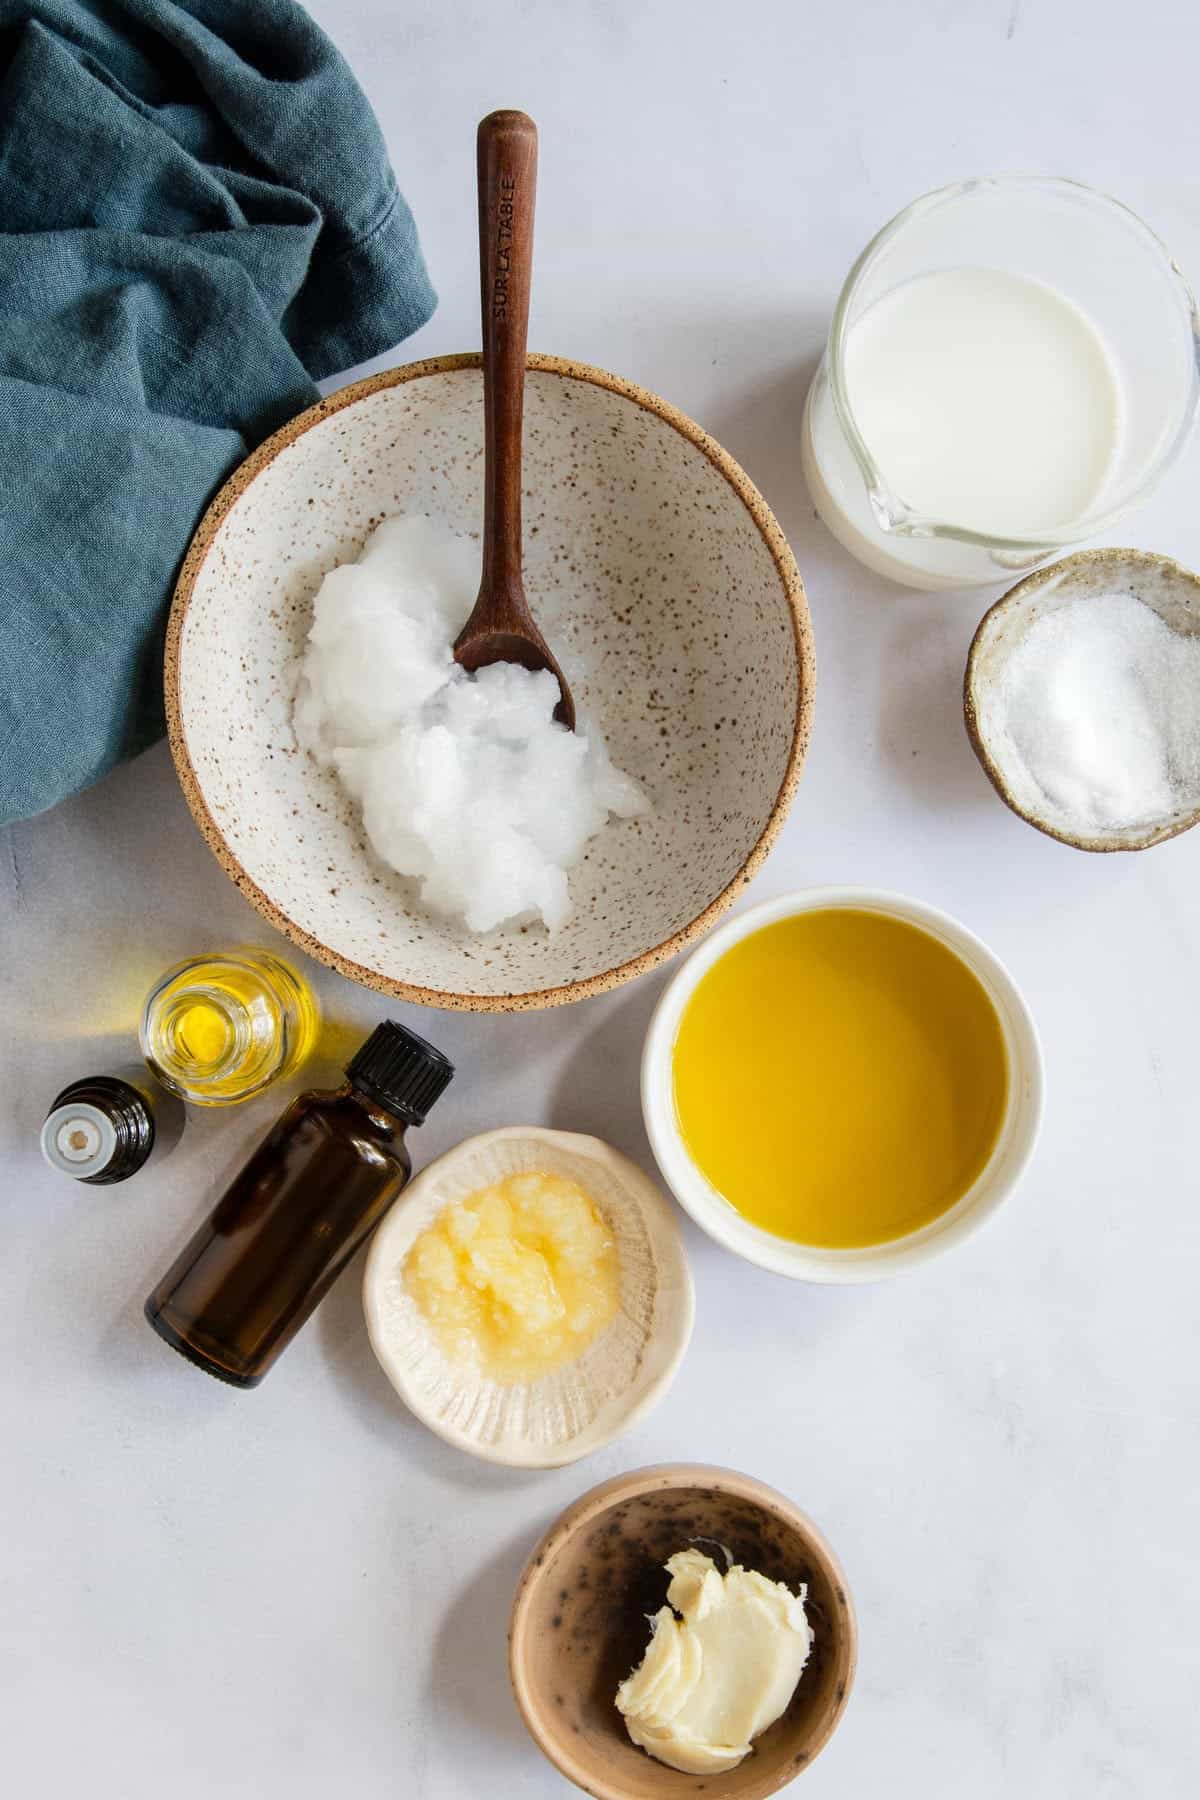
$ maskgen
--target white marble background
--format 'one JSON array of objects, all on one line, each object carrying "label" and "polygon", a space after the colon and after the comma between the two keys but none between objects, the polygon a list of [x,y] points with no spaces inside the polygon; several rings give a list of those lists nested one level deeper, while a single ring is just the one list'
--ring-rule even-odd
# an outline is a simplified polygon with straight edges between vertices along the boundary
[{"label": "white marble background", "polygon": [[[1199,279],[1200,13],[1184,0],[748,0],[316,0],[378,108],[444,299],[406,358],[477,342],[472,136],[477,118],[497,104],[526,106],[543,129],[533,343],[632,375],[694,414],[740,458],[776,508],[808,583],[821,666],[814,747],[793,815],[753,897],[830,880],[889,884],[956,912],[1009,962],[1042,1025],[1051,1085],[1044,1141],[1024,1190],[979,1238],[927,1273],[873,1289],[810,1290],[746,1267],[689,1230],[699,1300],[695,1342],[673,1392],[649,1422],[585,1466],[537,1477],[506,1475],[453,1453],[407,1417],[372,1364],[350,1276],[258,1393],[234,1395],[171,1357],[140,1320],[141,1300],[281,1101],[197,1121],[163,1175],[92,1193],[43,1172],[33,1148],[37,1122],[59,1083],[126,1055],[137,998],[159,968],[192,949],[265,936],[191,826],[162,747],[82,798],[4,835],[0,992],[1,1422],[0,1764],[12,1794],[104,1800],[322,1800],[336,1791],[369,1800],[547,1800],[568,1790],[524,1736],[504,1686],[503,1639],[509,1593],[525,1549],[562,1504],[608,1473],[661,1458],[723,1461],[779,1484],[820,1520],[844,1557],[861,1616],[862,1672],[844,1726],[800,1787],[806,1800],[1183,1800],[1197,1793],[1197,1291],[1200,1286],[1196,1093],[1200,832],[1135,858],[1086,858],[1039,837],[1004,812],[973,761],[958,716],[964,651],[987,596],[914,598],[854,568],[814,520],[799,475],[800,402],[841,276],[871,232],[914,195],[961,175],[1013,168],[1072,174],[1118,193],[1156,226]],[[575,1008],[512,1020],[407,1015],[459,1061],[457,1085],[418,1140],[424,1157],[485,1126],[528,1119],[597,1132],[648,1162],[634,1085],[640,1037],[662,979]],[[1200,563],[1196,448],[1124,539]],[[359,1031],[383,1014],[382,1002],[320,973],[327,1010]]]}]

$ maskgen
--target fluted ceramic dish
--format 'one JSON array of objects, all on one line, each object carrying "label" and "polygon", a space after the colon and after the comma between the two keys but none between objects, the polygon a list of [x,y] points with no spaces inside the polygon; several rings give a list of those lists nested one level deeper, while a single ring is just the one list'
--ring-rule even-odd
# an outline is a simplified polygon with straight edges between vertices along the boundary
[{"label": "fluted ceramic dish", "polygon": [[[376,1357],[395,1390],[419,1419],[447,1442],[484,1459],[523,1468],[554,1468],[589,1455],[631,1427],[666,1393],[687,1348],[694,1316],[693,1285],[675,1207],[634,1163],[595,1137],[537,1127],[506,1127],[469,1138],[422,1169],[386,1217],[373,1240],[364,1273],[363,1296],[368,1333]],[[417,1237],[452,1203],[488,1185],[529,1170],[564,1176],[582,1185],[602,1215],[618,1254],[620,1290],[616,1317],[577,1360],[535,1381],[503,1386],[444,1357],[403,1280],[403,1263]]]},{"label": "fluted ceramic dish", "polygon": [[809,737],[813,681],[811,634],[800,574],[775,520],[744,472],[697,425],[645,390],[598,370],[542,355],[529,357],[525,439],[525,570],[527,595],[584,711],[599,721],[615,760],[645,786],[653,809],[644,817],[605,827],[572,877],[575,915],[553,939],[540,926],[476,936],[423,914],[410,888],[369,851],[354,804],[293,740],[291,706],[315,589],[331,567],[356,557],[373,526],[395,513],[425,512],[460,532],[480,532],[483,394],[478,356],[454,356],[397,368],[343,389],[282,428],[233,475],[205,515],[181,572],[166,641],[166,703],[171,747],[189,805],[210,846],[246,898],[300,947],[363,985],[418,1003],[476,1010],[515,1010],[567,1002],[613,987],[668,958],[712,924],[762,862],[792,799]]},{"label": "fluted ceramic dish", "polygon": [[[806,1770],[829,1740],[847,1705],[856,1667],[857,1629],[845,1575],[823,1534],[789,1499],[752,1477],[717,1467],[679,1463],[636,1470],[604,1483],[569,1506],[536,1546],[518,1583],[509,1630],[509,1675],[519,1710],[534,1740],[563,1775],[597,1800],[766,1800]],[[649,1635],[647,1617],[665,1602],[664,1560],[697,1539],[724,1545],[735,1561],[796,1589],[807,1586],[806,1610],[814,1636],[811,1654],[786,1713],[757,1739],[749,1755],[730,1772],[687,1775],[656,1761],[631,1741],[614,1701],[617,1685],[642,1658]]]}]

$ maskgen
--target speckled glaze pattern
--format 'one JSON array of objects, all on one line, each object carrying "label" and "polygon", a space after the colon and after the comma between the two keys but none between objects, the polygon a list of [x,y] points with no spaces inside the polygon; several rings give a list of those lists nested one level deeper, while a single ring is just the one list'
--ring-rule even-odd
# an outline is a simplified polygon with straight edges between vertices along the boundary
[{"label": "speckled glaze pattern", "polygon": [[[845,1709],[855,1670],[858,1632],[841,1565],[815,1526],[785,1498],[749,1476],[705,1465],[674,1465],[636,1471],[600,1485],[566,1511],[537,1546],[520,1580],[514,1601],[509,1640],[510,1673],[519,1710],[536,1742],[565,1776],[597,1800],[658,1800],[659,1796],[706,1796],[706,1800],[765,1800],[805,1770],[827,1741]],[[617,1685],[641,1659],[648,1637],[647,1617],[666,1601],[665,1558],[696,1541],[720,1562],[714,1543],[725,1547],[736,1561],[794,1587],[806,1583],[814,1646],[790,1707],[735,1770],[717,1774],[687,1775],[656,1762],[631,1742],[614,1700]]]},{"label": "speckled glaze pattern", "polygon": [[415,363],[354,384],[302,414],[261,447],[223,487],[201,525],[181,572],[167,632],[166,698],[170,743],[187,800],[206,839],[245,897],[301,947],[364,985],[419,1003],[478,1010],[515,1010],[570,1001],[615,985],[670,957],[717,918],[765,857],[795,791],[810,731],[814,670],[807,606],[795,562],[769,510],[739,467],[697,426],[653,395],[601,371],[546,356],[529,357],[525,437],[526,591],[586,711],[598,720],[616,760],[648,789],[651,814],[605,828],[572,878],[575,916],[554,939],[537,926],[478,937],[421,913],[407,884],[372,857],[353,804],[295,743],[289,719],[314,590],[330,568],[355,557],[383,517],[422,510],[460,532],[480,534],[483,390],[477,355]]},{"label": "speckled glaze pattern", "polygon": [[1006,772],[997,699],[1007,660],[1037,619],[1067,603],[1103,594],[1128,593],[1154,609],[1172,629],[1186,635],[1200,635],[1200,577],[1168,557],[1135,549],[1107,548],[1076,553],[1029,575],[995,603],[982,619],[970,647],[964,681],[964,717],[969,740],[993,787],[1013,812],[1040,831],[1073,848],[1091,852],[1144,850],[1190,829],[1200,821],[1200,790],[1192,797],[1192,804],[1160,824],[1091,836],[1073,835],[1016,800]]}]

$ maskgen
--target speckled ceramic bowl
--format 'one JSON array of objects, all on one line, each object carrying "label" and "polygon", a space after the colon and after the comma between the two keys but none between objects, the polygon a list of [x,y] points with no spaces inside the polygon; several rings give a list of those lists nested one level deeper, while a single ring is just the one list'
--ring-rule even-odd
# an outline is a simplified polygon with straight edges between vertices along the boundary
[{"label": "speckled ceramic bowl", "polygon": [[[641,1800],[704,1795],[706,1800],[767,1800],[811,1765],[842,1717],[856,1670],[857,1631],[844,1573],[822,1534],[790,1501],[761,1482],[723,1468],[684,1464],[641,1469],[615,1478],[587,1493],[560,1517],[536,1547],[517,1586],[509,1633],[510,1674],[517,1705],[533,1738],[562,1774],[597,1800]],[[632,1742],[613,1700],[619,1683],[641,1659],[648,1639],[647,1617],[666,1601],[665,1558],[697,1539],[717,1540],[738,1561],[794,1588],[807,1584],[807,1614],[815,1636],[812,1651],[789,1708],[759,1739],[739,1767],[725,1773],[686,1775],[656,1762]]]},{"label": "speckled ceramic bowl", "polygon": [[[1156,611],[1175,632],[1200,638],[1200,577],[1168,557],[1134,549],[1104,548],[1075,554],[1030,574],[999,600],[982,618],[969,652],[964,685],[964,715],[969,739],[990,782],[1011,810],[1040,831],[1072,847],[1089,852],[1134,851],[1151,847],[1200,824],[1200,785],[1181,809],[1145,824],[1112,827],[1092,835],[1073,832],[1064,818],[1050,808],[1030,777],[1007,729],[1002,694],[1006,662],[1037,619],[1070,602],[1115,592],[1131,594]],[[1200,718],[1200,691],[1195,696],[1196,715]]]},{"label": "speckled ceramic bowl", "polygon": [[706,930],[765,858],[795,789],[809,734],[813,680],[811,636],[801,578],[772,514],[740,468],[696,425],[650,393],[597,370],[541,355],[529,358],[525,439],[525,549],[527,594],[584,708],[598,719],[616,761],[645,784],[653,811],[605,828],[572,878],[575,916],[554,939],[537,926],[478,937],[422,914],[407,883],[379,864],[366,845],[356,807],[293,741],[290,709],[314,591],[327,570],[356,556],[370,530],[385,516],[419,510],[477,536],[481,517],[482,386],[477,355],[442,358],[385,372],[348,387],[301,415],[264,444],[223,487],[201,524],[180,576],[166,642],[166,700],[171,747],[190,807],[210,846],[248,900],[304,950],[365,985],[413,1002],[477,1010],[513,1010],[571,1001],[616,985],[664,960]]}]

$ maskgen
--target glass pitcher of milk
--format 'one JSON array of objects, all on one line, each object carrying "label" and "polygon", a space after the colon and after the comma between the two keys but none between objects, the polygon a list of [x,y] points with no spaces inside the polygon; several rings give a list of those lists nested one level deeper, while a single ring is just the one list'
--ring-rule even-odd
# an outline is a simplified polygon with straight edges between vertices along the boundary
[{"label": "glass pitcher of milk", "polygon": [[881,230],[852,268],[834,314],[827,350],[810,389],[803,428],[803,463],[813,502],[835,537],[867,566],[907,585],[929,589],[993,583],[1032,567],[1066,547],[1106,531],[1144,497],[1180,454],[1197,407],[1200,333],[1193,295],[1159,238],[1123,205],[1072,180],[1007,177],[967,181],[920,198]]}]

